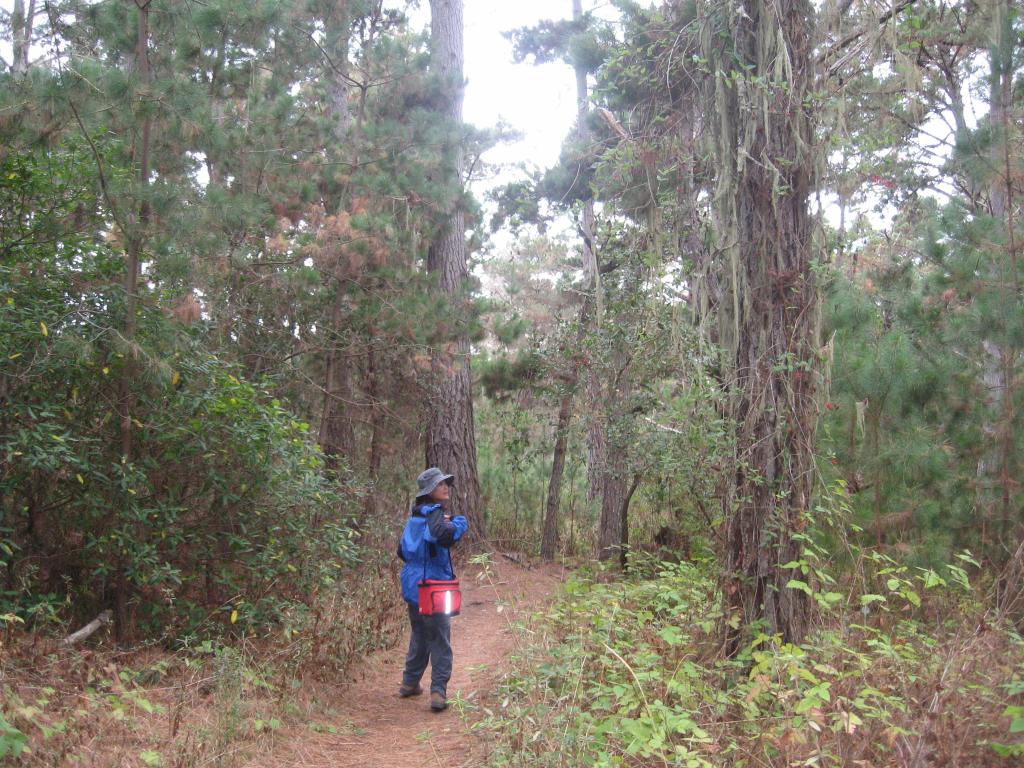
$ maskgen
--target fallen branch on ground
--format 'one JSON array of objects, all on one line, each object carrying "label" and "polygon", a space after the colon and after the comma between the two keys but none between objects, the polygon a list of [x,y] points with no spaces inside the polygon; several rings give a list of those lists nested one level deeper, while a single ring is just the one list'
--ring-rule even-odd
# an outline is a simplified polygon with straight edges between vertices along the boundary
[{"label": "fallen branch on ground", "polygon": [[88,638],[102,627],[112,621],[112,611],[109,609],[102,611],[98,617],[77,631],[66,637],[59,642],[60,647],[65,648],[70,647]]}]

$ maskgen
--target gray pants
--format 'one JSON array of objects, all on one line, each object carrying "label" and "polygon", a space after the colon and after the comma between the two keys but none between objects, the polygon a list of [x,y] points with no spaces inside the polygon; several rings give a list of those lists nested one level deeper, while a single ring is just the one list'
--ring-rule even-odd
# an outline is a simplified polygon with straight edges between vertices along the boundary
[{"label": "gray pants", "polygon": [[446,696],[446,687],[451,675],[453,658],[450,637],[450,616],[440,614],[428,616],[420,615],[418,605],[407,604],[411,628],[411,635],[403,677],[403,685],[414,686],[418,684],[429,661],[431,665],[431,679],[430,690]]}]

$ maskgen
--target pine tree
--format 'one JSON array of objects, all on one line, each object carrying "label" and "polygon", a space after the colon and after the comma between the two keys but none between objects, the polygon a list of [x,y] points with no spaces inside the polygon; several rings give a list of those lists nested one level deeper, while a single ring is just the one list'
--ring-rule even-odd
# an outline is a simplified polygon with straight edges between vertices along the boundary
[{"label": "pine tree", "polygon": [[[705,109],[713,115],[711,133],[719,177],[715,203],[718,242],[727,261],[723,270],[725,284],[719,315],[720,337],[725,353],[730,410],[737,432],[733,484],[723,503],[727,521],[724,593],[727,613],[747,629],[763,621],[768,632],[798,644],[807,630],[810,610],[808,594],[788,586],[793,573],[782,565],[801,559],[801,535],[812,507],[818,355],[818,285],[812,266],[812,225],[807,201],[814,187],[814,136],[810,101],[813,9],[801,0],[750,0],[734,7],[707,5],[702,9],[704,51],[713,72]],[[739,651],[739,632],[730,632],[729,652]]]},{"label": "pine tree", "polygon": [[[557,545],[560,522],[559,506],[567,445],[575,395],[579,379],[581,356],[573,355],[565,391],[561,397],[556,423],[552,465],[546,500],[541,543],[541,557],[547,560],[553,559]],[[601,295],[600,276],[594,238],[595,222],[593,195],[589,195],[583,201],[579,223],[584,277],[584,296],[577,321],[576,348],[580,345],[593,321],[600,316]],[[584,61],[573,61],[576,81],[577,114],[576,139],[581,147],[586,147],[590,140],[589,119],[588,68]],[[578,26],[584,23],[581,0],[572,0],[572,17],[574,24]]]},{"label": "pine tree", "polygon": [[[421,40],[380,3],[360,4],[345,21],[339,4],[236,3],[213,0],[199,7],[151,0],[141,36],[137,6],[68,2],[48,3],[57,72],[43,63],[31,78],[4,78],[4,143],[32,155],[76,151],[75,176],[95,194],[75,193],[79,210],[37,218],[66,254],[15,252],[25,265],[3,263],[1,278],[39,268],[68,303],[71,316],[50,314],[51,290],[32,285],[36,302],[8,316],[23,326],[25,312],[47,308],[37,326],[61,346],[39,391],[2,387],[28,409],[41,397],[75,426],[65,446],[45,435],[69,464],[56,469],[7,460],[13,429],[4,416],[1,505],[5,519],[50,529],[42,539],[13,541],[53,565],[32,583],[129,606],[117,629],[131,632],[138,612],[161,611],[157,590],[168,589],[179,605],[218,604],[231,595],[267,593],[261,581],[302,566],[296,585],[318,571],[293,558],[324,543],[324,509],[331,508],[329,529],[339,531],[337,487],[316,476],[323,465],[303,431],[324,413],[325,358],[341,349],[354,392],[360,371],[371,369],[374,417],[370,464],[380,469],[389,444],[396,446],[393,470],[405,488],[414,435],[407,426],[423,397],[415,382],[415,350],[432,342],[423,317],[444,305],[428,299],[416,260],[430,217],[425,207],[394,202],[427,198],[427,170],[437,162],[407,151],[431,134],[428,110],[412,107],[425,81]],[[362,402],[346,414],[357,426],[345,463],[356,463]],[[262,515],[271,508],[288,525],[274,535]],[[356,120],[341,132],[343,104],[352,104]],[[324,559],[322,564],[344,562],[346,544]],[[43,170],[17,182],[39,186]],[[83,152],[93,174],[79,173]],[[365,350],[374,331],[372,366]],[[349,34],[363,47],[352,55]],[[8,496],[8,480],[20,489]]]},{"label": "pine tree", "polygon": [[536,27],[518,30],[514,35],[516,60],[531,58],[538,63],[561,59],[572,66],[576,79],[577,121],[574,134],[568,141],[559,166],[549,171],[533,192],[558,206],[573,208],[579,237],[583,279],[577,291],[583,295],[575,322],[575,340],[571,342],[555,424],[553,456],[545,507],[541,549],[542,558],[552,559],[557,545],[562,477],[575,397],[582,380],[587,401],[588,477],[588,500],[601,508],[597,554],[603,560],[623,554],[626,534],[621,524],[626,482],[626,456],[622,446],[608,438],[607,430],[616,405],[607,402],[606,378],[610,369],[596,364],[596,355],[583,355],[580,349],[593,346],[603,315],[604,295],[596,242],[595,191],[590,184],[602,146],[593,129],[588,80],[600,63],[608,32],[590,13],[584,13],[581,0],[572,0],[572,20],[543,22]]},{"label": "pine tree", "polygon": [[[1007,556],[1006,519],[1015,517],[1011,477],[1019,452],[1015,444],[1016,341],[1012,211],[1002,200],[1014,194],[1013,144],[1018,114],[1004,96],[1020,66],[1005,44],[1019,34],[1002,4],[933,3],[900,5],[878,19],[856,16],[860,29],[837,33],[836,54],[824,57],[830,76],[845,78],[833,135],[844,135],[851,163],[831,177],[847,202],[869,194],[901,209],[893,230],[881,241],[862,223],[855,235],[868,243],[848,248],[854,238],[840,227],[840,266],[878,310],[884,333],[864,325],[864,334],[846,338],[846,350],[837,348],[836,382],[855,386],[855,403],[839,404],[851,426],[842,429],[848,448],[837,445],[837,461],[850,486],[869,493],[856,496],[858,509],[871,509],[873,539],[880,544],[912,542],[922,556],[942,558],[951,546],[971,546],[999,559]],[[979,62],[987,62],[985,98],[977,102],[982,122],[975,130],[969,126],[968,88],[981,95]],[[861,382],[861,372],[871,368],[871,348],[894,355],[899,365]],[[851,316],[849,296],[841,288],[833,315],[841,329]],[[922,429],[942,445],[942,456],[920,446]],[[861,422],[873,447],[856,450]],[[924,194],[939,192],[949,203],[938,207]],[[938,118],[947,121],[948,136],[937,130]],[[918,413],[906,410],[909,402],[922,408]],[[877,66],[881,54],[890,66]]]},{"label": "pine tree", "polygon": [[[320,445],[328,459],[328,469],[336,470],[341,456],[351,457],[355,449],[355,437],[352,419],[354,394],[351,355],[347,353],[349,335],[342,326],[342,317],[346,300],[343,270],[344,261],[338,253],[334,276],[328,281],[329,291],[334,293],[326,328],[333,338],[328,341],[324,364],[324,388],[320,431]],[[330,51],[330,67],[327,104],[325,110],[329,127],[330,144],[340,146],[347,140],[352,120],[349,98],[350,86],[348,43],[351,22],[347,0],[337,0],[328,11],[325,26],[327,41]],[[332,212],[343,210],[350,201],[343,199],[328,199],[325,206]],[[330,197],[345,198],[343,192]]]},{"label": "pine tree", "polygon": [[1024,524],[1022,509],[1014,500],[1019,462],[1019,449],[1015,439],[1018,407],[1018,376],[1024,339],[1015,319],[1019,317],[1023,299],[1018,250],[1021,235],[1018,225],[1021,172],[1020,160],[1021,112],[1013,97],[1016,77],[1024,60],[1016,53],[1024,36],[1014,4],[1008,0],[993,0],[990,6],[989,55],[988,171],[978,182],[988,187],[988,211],[995,229],[983,249],[992,297],[980,305],[998,307],[990,318],[992,335],[984,334],[981,345],[985,357],[982,376],[988,395],[992,422],[985,424],[983,431],[993,442],[995,450],[983,456],[978,466],[981,512],[997,527],[996,536],[1006,556],[1015,554]]},{"label": "pine tree", "polygon": [[[468,271],[465,236],[466,224],[462,185],[464,171],[463,152],[459,135],[461,131],[464,87],[463,76],[463,0],[431,0],[431,60],[435,76],[439,79],[436,108],[438,118],[448,131],[442,166],[448,192],[443,209],[443,219],[429,249],[427,271],[436,277],[440,291],[450,302],[456,313],[460,312],[468,285]],[[470,541],[486,540],[485,520],[482,513],[477,463],[470,363],[470,341],[464,329],[457,334],[450,353],[436,349],[433,353],[434,394],[430,399],[426,443],[426,462],[428,466],[437,466],[456,477],[453,495],[457,512],[466,516],[470,523]]]}]

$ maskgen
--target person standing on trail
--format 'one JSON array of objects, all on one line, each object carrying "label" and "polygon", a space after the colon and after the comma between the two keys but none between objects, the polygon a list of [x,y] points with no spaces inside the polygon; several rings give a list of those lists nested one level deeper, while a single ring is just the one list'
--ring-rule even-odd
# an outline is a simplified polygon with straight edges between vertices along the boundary
[{"label": "person standing on trail", "polygon": [[444,474],[439,468],[431,467],[417,477],[417,493],[398,548],[398,556],[405,562],[401,574],[402,595],[407,603],[411,634],[399,696],[405,698],[422,694],[420,680],[429,661],[431,665],[430,708],[435,711],[447,709],[446,688],[451,675],[453,659],[450,637],[450,616],[443,614],[420,615],[418,586],[421,579],[454,580],[450,549],[468,530],[468,520],[463,516],[451,516],[448,506],[454,476]]}]

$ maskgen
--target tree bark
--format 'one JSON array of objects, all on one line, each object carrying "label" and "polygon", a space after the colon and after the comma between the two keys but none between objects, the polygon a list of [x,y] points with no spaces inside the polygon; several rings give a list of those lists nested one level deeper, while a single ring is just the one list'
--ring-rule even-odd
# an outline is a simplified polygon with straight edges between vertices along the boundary
[{"label": "tree bark", "polygon": [[350,21],[348,5],[348,0],[335,0],[326,20],[327,42],[331,52],[333,75],[328,85],[329,108],[333,119],[334,137],[340,141],[346,140],[352,121],[349,100],[351,87],[348,76],[349,28]]},{"label": "tree bark", "polygon": [[[1016,548],[1018,514],[1013,507],[1017,471],[1015,428],[1016,376],[1020,361],[1020,350],[1007,323],[1003,321],[994,329],[995,335],[982,341],[982,379],[985,386],[989,415],[982,427],[989,447],[979,460],[977,470],[979,508],[983,519],[983,531],[990,521],[1003,555],[1009,555]],[[1015,237],[1014,171],[1011,164],[1012,100],[1014,53],[1013,0],[993,0],[989,84],[989,120],[993,137],[989,153],[992,175],[988,183],[989,213],[1004,232],[1006,240],[1005,255],[997,252],[991,261],[992,280],[999,288],[1003,307],[1013,307],[1020,301],[1021,293]]]},{"label": "tree bark", "polygon": [[587,502],[591,507],[600,500],[603,486],[602,478],[607,460],[607,437],[602,414],[603,396],[601,382],[595,362],[592,358],[586,372],[585,393],[587,400]]},{"label": "tree bark", "polygon": [[340,337],[343,333],[341,327],[343,298],[341,285],[337,284],[335,298],[330,320],[328,347],[325,362],[325,382],[321,423],[319,434],[320,443],[328,470],[335,472],[340,467],[342,457],[352,457],[355,442],[353,422],[351,416],[353,404],[353,390],[351,364],[346,343]]},{"label": "tree bark", "polygon": [[11,17],[12,33],[12,73],[17,77],[22,77],[27,73],[35,12],[35,0],[31,0],[26,10],[24,0],[14,0]]},{"label": "tree bark", "polygon": [[[599,467],[600,514],[598,532],[597,555],[600,560],[618,559],[621,564],[625,563],[628,540],[628,507],[635,487],[629,488],[629,449],[631,429],[627,420],[631,418],[623,413],[622,403],[629,397],[630,383],[621,376],[628,364],[620,350],[619,359],[614,361],[614,367],[621,373],[606,384],[599,386],[600,407],[599,422],[602,440],[603,462]],[[620,420],[618,424],[612,425],[613,418]]]},{"label": "tree bark", "polygon": [[370,404],[371,432],[368,459],[368,476],[371,483],[371,488],[364,505],[365,516],[366,520],[374,520],[377,515],[377,504],[376,500],[377,484],[380,475],[382,456],[383,424],[383,412],[379,401],[380,391],[378,353],[374,340],[376,335],[372,326],[369,330],[369,338],[366,375],[366,389]]},{"label": "tree bark", "polygon": [[556,427],[552,466],[546,500],[540,553],[543,560],[552,561],[557,548],[560,518],[560,498],[566,451],[573,408],[575,381],[573,381],[561,399]]},{"label": "tree bark", "polygon": [[[138,304],[138,280],[140,271],[141,255],[151,215],[150,203],[147,196],[150,176],[150,152],[152,119],[147,109],[141,128],[141,135],[136,146],[138,163],[137,181],[140,198],[137,224],[127,237],[125,278],[126,310],[124,325],[124,337],[131,343],[136,333]],[[149,39],[149,15],[150,1],[146,1],[138,4],[138,17],[136,59],[141,89],[147,99],[151,76],[148,53]],[[129,359],[126,363],[121,381],[122,418],[121,423],[122,453],[125,462],[130,463],[132,459],[132,413],[134,405],[131,389],[134,371]]]},{"label": "tree bark", "polygon": [[598,557],[602,560],[618,559],[621,563],[624,556],[623,550],[628,539],[624,510],[628,509],[627,493],[627,477],[628,465],[626,451],[617,441],[608,441],[607,446],[606,459],[600,475],[600,493],[601,503],[598,536]]},{"label": "tree bark", "polygon": [[[781,565],[802,558],[803,546],[797,535],[805,529],[812,502],[819,330],[819,288],[812,267],[812,224],[807,202],[814,186],[813,129],[809,104],[812,7],[804,0],[744,0],[727,11],[725,33],[718,36],[712,28],[717,11],[704,7],[704,46],[718,69],[710,94],[719,182],[714,205],[727,263],[720,321],[732,418],[736,429],[736,452],[732,485],[723,502],[727,525],[723,591],[727,620],[739,618],[738,629],[726,629],[728,654],[740,649],[741,632],[762,621],[768,634],[780,634],[786,642],[800,643],[806,631],[811,607],[806,592],[787,586],[794,573]],[[744,88],[728,81],[736,76]]]},{"label": "tree bark", "polygon": [[[150,112],[146,110],[136,148],[138,165],[137,185],[140,198],[137,222],[126,238],[126,268],[124,280],[125,304],[124,336],[130,346],[134,342],[137,328],[138,286],[142,251],[150,222],[151,210],[148,194],[150,175],[150,154],[152,119]],[[135,407],[135,397],[132,386],[136,373],[133,353],[126,356],[119,384],[119,397],[122,409],[120,429],[122,461],[126,467],[133,462],[133,419]],[[151,69],[148,55],[150,0],[136,1],[138,12],[135,62],[144,98],[149,98],[149,86],[151,82]],[[131,586],[126,575],[124,563],[119,563],[115,577],[115,634],[118,644],[128,641],[129,625],[128,608]]]},{"label": "tree bark", "polygon": [[[460,133],[462,124],[464,87],[463,12],[462,0],[431,0],[431,63],[440,83],[436,112],[448,131],[443,163],[447,183],[454,191],[444,205],[444,218],[428,251],[428,273],[436,277],[440,290],[448,299],[456,316],[461,314],[468,278],[465,212],[462,198],[464,164]],[[467,536],[470,543],[486,539],[485,523],[482,515],[475,440],[470,361],[470,343],[467,333],[461,327],[456,338],[447,350],[435,350],[432,355],[433,389],[429,410],[426,440],[426,463],[456,476],[452,491],[453,511],[468,518],[470,526]]]},{"label": "tree bark", "polygon": [[[342,456],[350,460],[354,453],[355,439],[352,415],[354,402],[349,335],[349,329],[342,326],[344,318],[344,283],[341,277],[345,253],[340,249],[336,255],[335,274],[329,279],[332,284],[334,295],[329,322],[324,330],[328,338],[324,369],[324,392],[319,437],[327,469],[334,472],[340,467]],[[330,76],[327,86],[330,133],[335,142],[340,143],[346,139],[352,122],[349,100],[348,65],[348,41],[349,27],[348,0],[335,0],[327,11],[325,21],[326,43],[330,53]],[[338,193],[331,202],[338,210],[345,205],[344,195]]]},{"label": "tree bark", "polygon": [[[594,201],[591,195],[584,202],[581,220],[581,227],[583,255],[584,281],[588,291],[593,291],[596,304],[595,321],[599,323],[602,309],[600,285],[600,276],[593,236],[595,223]],[[593,140],[587,122],[590,110],[589,103],[588,72],[582,64],[576,62],[575,67],[577,110],[577,133],[582,152],[588,151],[587,142]],[[582,20],[582,0],[572,0],[573,21]]]},{"label": "tree bark", "polygon": [[642,478],[642,474],[636,471],[628,488],[625,493],[621,503],[619,512],[621,533],[621,541],[619,550],[620,562],[620,566],[624,571],[628,564],[629,531],[628,522],[628,517],[629,507],[634,494],[638,488]]},{"label": "tree bark", "polygon": [[[625,477],[625,452],[618,446],[610,444],[608,434],[609,404],[601,378],[601,369],[592,362],[587,372],[586,392],[590,415],[587,426],[588,448],[588,501],[592,504],[600,499],[600,516],[597,553],[601,560],[612,558],[621,547],[623,536],[620,513],[621,505],[626,492]],[[593,305],[593,318],[586,325],[600,327],[603,301],[599,267],[594,238],[594,231],[596,222],[593,199],[589,196],[583,203],[579,228],[582,239],[582,257],[587,298]],[[586,68],[576,63],[575,70],[577,93],[577,131],[582,163],[587,156],[587,144],[592,138],[587,122],[589,111],[589,93]],[[582,0],[573,0],[573,19],[577,21],[582,18]],[[586,300],[581,311],[581,321],[585,320],[588,308]]]}]

